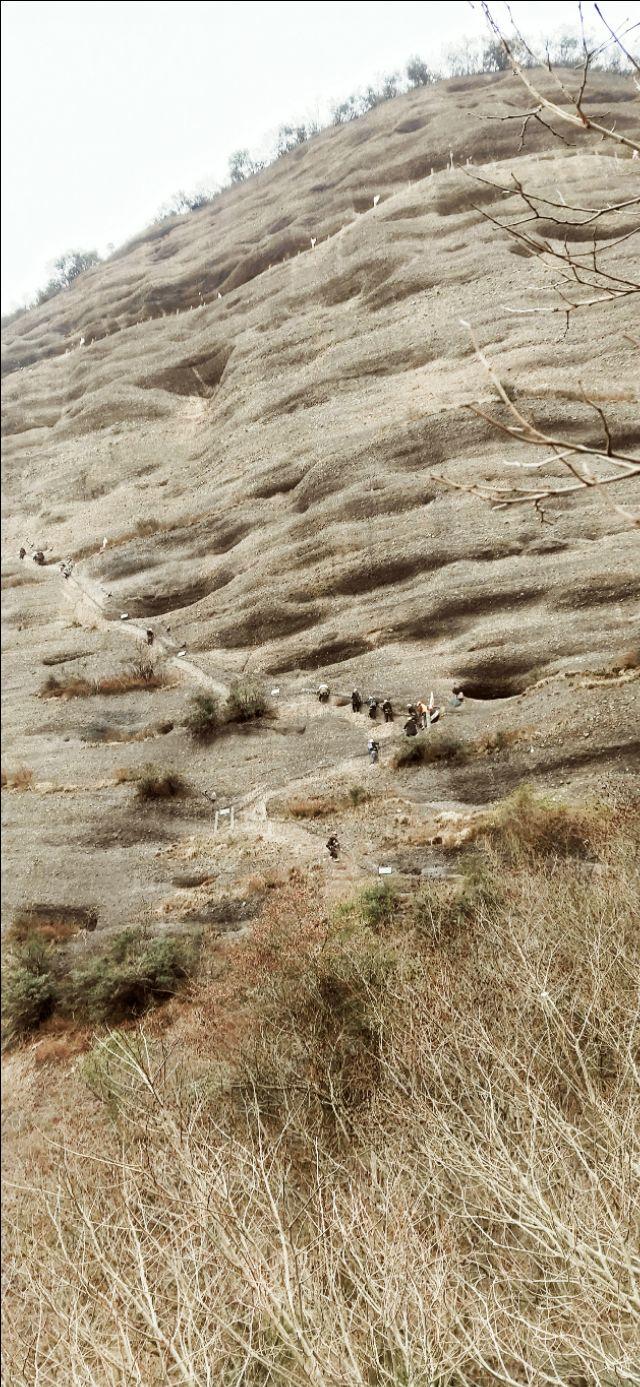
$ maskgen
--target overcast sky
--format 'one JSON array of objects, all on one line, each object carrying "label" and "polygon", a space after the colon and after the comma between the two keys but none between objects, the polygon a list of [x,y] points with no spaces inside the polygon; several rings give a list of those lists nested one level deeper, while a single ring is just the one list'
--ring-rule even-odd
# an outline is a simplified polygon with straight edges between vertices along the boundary
[{"label": "overcast sky", "polygon": [[[463,0],[435,3],[376,0],[310,0],[306,3],[232,0],[4,0],[2,58],[2,304],[4,312],[31,295],[48,278],[51,260],[68,248],[98,249],[102,253],[145,226],[174,191],[224,181],[230,153],[240,147],[259,148],[281,123],[326,114],[332,101],[402,65],[414,52],[435,64],[443,46],[486,33],[484,19]],[[516,21],[530,34],[575,26],[575,2],[513,4]],[[603,0],[604,13],[615,23],[640,14],[640,0]]]}]

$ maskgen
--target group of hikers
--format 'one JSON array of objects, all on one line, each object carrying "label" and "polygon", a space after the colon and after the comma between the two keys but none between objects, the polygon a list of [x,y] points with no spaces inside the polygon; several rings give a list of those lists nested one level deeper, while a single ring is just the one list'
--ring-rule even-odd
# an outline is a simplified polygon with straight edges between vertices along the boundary
[{"label": "group of hikers", "polygon": [[[407,717],[403,725],[403,731],[407,737],[417,736],[419,732],[437,723],[440,719],[441,709],[436,703],[432,691],[428,703],[420,701],[406,705]],[[394,721],[394,710],[389,698],[379,699],[371,695],[366,701],[369,719],[376,722],[379,708],[386,723]],[[455,683],[452,688],[452,695],[447,704],[450,709],[459,709],[464,704],[464,693],[459,683]],[[332,860],[338,860],[340,845],[337,835],[332,833],[326,843],[326,847]],[[367,748],[371,764],[377,764],[381,745],[373,738],[369,738]],[[351,706],[354,713],[362,713],[365,703],[358,689],[353,689],[351,696]],[[330,695],[329,685],[321,684],[316,691],[320,702],[327,703]]]},{"label": "group of hikers", "polygon": [[[45,564],[45,553],[40,549],[35,549],[32,553],[32,559],[37,565],[41,566]],[[24,546],[21,546],[19,553],[19,557],[21,561],[25,559],[28,551]]]},{"label": "group of hikers", "polygon": [[[440,720],[441,710],[437,704],[432,690],[428,704],[421,700],[406,705],[407,716],[402,727],[406,737],[414,737]],[[379,698],[373,695],[366,698],[366,705],[358,689],[354,688],[350,696],[352,712],[359,714],[366,707],[370,721],[377,722],[379,710],[386,723],[393,722],[395,717],[392,703],[388,697]],[[460,708],[465,700],[461,685],[455,682],[452,689],[452,695],[447,705],[451,709]],[[373,738],[368,738],[367,749],[371,763],[376,764],[379,758],[380,744]],[[328,703],[330,696],[330,687],[325,683],[321,683],[316,691],[319,702],[324,704]]]}]

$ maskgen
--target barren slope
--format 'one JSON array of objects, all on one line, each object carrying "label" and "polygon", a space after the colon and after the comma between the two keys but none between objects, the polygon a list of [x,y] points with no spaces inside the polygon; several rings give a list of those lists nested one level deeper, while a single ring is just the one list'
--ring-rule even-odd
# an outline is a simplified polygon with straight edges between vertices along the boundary
[{"label": "barren slope", "polygon": [[[457,675],[470,696],[465,726],[478,733],[499,723],[521,733],[522,748],[491,767],[418,772],[404,786],[414,798],[480,803],[528,775],[556,783],[567,775],[614,781],[637,766],[637,683],[627,676],[593,687],[592,673],[620,664],[633,648],[638,542],[623,518],[597,495],[556,512],[550,526],[528,511],[494,512],[440,483],[496,477],[517,449],[469,412],[468,405],[493,399],[459,319],[468,319],[525,411],[559,431],[594,427],[582,390],[607,403],[619,441],[638,442],[637,372],[633,372],[632,313],[623,303],[583,317],[564,338],[558,318],[510,314],[508,307],[531,303],[542,282],[540,267],[497,233],[478,208],[504,208],[504,198],[469,177],[479,166],[506,184],[510,172],[571,202],[629,199],[639,182],[637,163],[554,143],[537,125],[519,154],[519,123],[490,120],[520,98],[512,78],[459,80],[397,99],[350,126],[329,131],[200,212],[151,229],[67,292],[9,327],[5,345],[5,512],[3,554],[6,747],[3,761],[33,768],[35,789],[8,795],[6,904],[51,901],[98,904],[101,926],[116,923],[167,893],[175,844],[210,832],[210,805],[196,795],[175,815],[134,812],[113,772],[146,759],[183,766],[199,789],[216,788],[220,803],[275,790],[299,777],[360,774],[366,729],[334,706],[323,717],[303,690],[323,674],[335,689],[380,689],[403,701],[434,689],[442,698]],[[280,689],[281,717],[270,729],[195,752],[179,725],[195,685],[219,686],[244,669],[265,672]],[[112,674],[134,646],[119,613],[165,634],[167,654],[187,645],[189,657],[170,666],[175,686],[153,693],[44,702],[35,696],[53,660],[75,675]],[[594,109],[629,129],[634,114],[623,79],[597,77]],[[45,569],[18,562],[18,548],[28,542],[46,549]],[[76,559],[72,581],[61,579],[58,561]],[[145,745],[115,739],[144,729]],[[620,247],[620,263],[633,256],[633,239]]]}]

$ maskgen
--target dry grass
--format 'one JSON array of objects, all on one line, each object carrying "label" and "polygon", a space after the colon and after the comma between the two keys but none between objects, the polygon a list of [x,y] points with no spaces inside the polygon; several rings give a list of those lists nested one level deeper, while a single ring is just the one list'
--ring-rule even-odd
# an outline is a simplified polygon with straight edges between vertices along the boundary
[{"label": "dry grass", "polygon": [[34,774],[33,769],[24,765],[11,772],[2,768],[1,777],[1,782],[2,788],[20,790],[24,790],[32,788],[34,780]]},{"label": "dry grass", "polygon": [[413,766],[433,764],[439,762],[463,765],[474,759],[506,751],[520,742],[525,734],[517,729],[497,729],[489,731],[475,739],[463,738],[444,729],[431,729],[425,734],[403,741],[396,751],[392,763],[395,769],[402,769]]},{"label": "dry grass", "polygon": [[82,930],[94,931],[98,920],[97,912],[90,907],[74,907],[37,905],[14,911],[7,935],[8,942],[25,943],[35,937],[49,943],[64,943]]},{"label": "dry grass", "polygon": [[[225,1381],[272,1387],[488,1387],[491,1383],[638,1387],[638,1189],[632,1170],[638,1160],[637,987],[639,964],[636,811],[612,814],[599,842],[600,871],[586,871],[580,857],[548,858],[546,833],[518,830],[527,847],[515,856],[497,833],[461,865],[458,882],[431,883],[409,898],[378,888],[332,916],[318,888],[298,877],[270,897],[252,936],[211,956],[209,979],[176,1017],[177,1032],[164,1043],[144,1032],[110,1033],[95,1045],[83,1072],[104,1117],[74,1129],[23,1194],[18,1178],[6,1211],[5,1369],[11,1382],[77,1383],[127,1380],[131,1363],[144,1387]],[[552,812],[536,803],[526,808],[528,826]],[[592,811],[566,811],[584,834]]]},{"label": "dry grass", "polygon": [[[525,783],[494,809],[476,818],[472,826],[472,836],[493,844],[500,853],[516,864],[524,857],[542,857],[592,859],[601,854],[610,837],[616,838],[620,832],[620,817],[605,806],[595,803],[578,805],[566,804],[537,793]],[[638,825],[633,816],[628,816],[624,829],[636,840],[638,836]]]},{"label": "dry grass", "polygon": [[337,796],[323,795],[305,797],[299,796],[291,798],[286,805],[286,812],[291,818],[306,819],[316,819],[334,815],[339,812],[343,806],[341,801]]},{"label": "dry grass", "polygon": [[136,659],[118,675],[106,676],[93,680],[80,676],[72,676],[62,679],[52,675],[47,678],[40,691],[41,698],[61,698],[66,699],[104,695],[110,696],[139,691],[150,692],[167,686],[168,682],[165,672],[157,669],[151,661]]},{"label": "dry grass", "polygon": [[356,808],[372,799],[370,793],[360,786],[354,784],[344,794],[324,795],[295,796],[288,800],[285,806],[285,811],[288,816],[299,819],[317,819],[341,814],[351,808]]},{"label": "dry grass", "polygon": [[137,781],[140,774],[140,769],[126,766],[116,767],[114,774],[114,784],[118,785],[131,783]]}]

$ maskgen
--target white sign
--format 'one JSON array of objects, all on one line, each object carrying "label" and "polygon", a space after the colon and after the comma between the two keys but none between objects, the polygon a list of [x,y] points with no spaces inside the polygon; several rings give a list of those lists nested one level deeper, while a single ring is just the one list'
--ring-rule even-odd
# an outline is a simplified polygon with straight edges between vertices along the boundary
[{"label": "white sign", "polygon": [[389,866],[378,866],[378,875],[387,875],[392,873],[392,868]]}]

